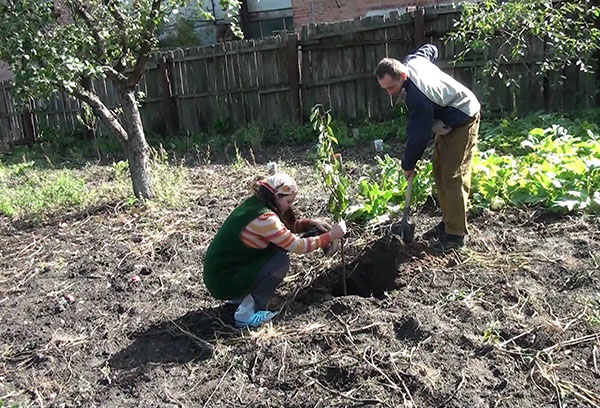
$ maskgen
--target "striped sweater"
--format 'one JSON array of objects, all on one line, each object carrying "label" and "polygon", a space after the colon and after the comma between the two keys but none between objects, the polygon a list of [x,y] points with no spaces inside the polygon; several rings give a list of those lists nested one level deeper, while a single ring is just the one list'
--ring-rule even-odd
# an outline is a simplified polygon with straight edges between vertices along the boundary
[{"label": "striped sweater", "polygon": [[[249,247],[261,249],[266,247],[272,243],[288,251],[300,254],[309,252],[320,248],[327,247],[331,242],[331,237],[329,233],[325,233],[318,236],[303,238],[298,237],[287,228],[276,213],[272,212],[266,212],[261,215],[249,223],[242,231],[240,237],[243,243]],[[310,220],[296,220],[293,230],[298,231],[305,229]]]}]

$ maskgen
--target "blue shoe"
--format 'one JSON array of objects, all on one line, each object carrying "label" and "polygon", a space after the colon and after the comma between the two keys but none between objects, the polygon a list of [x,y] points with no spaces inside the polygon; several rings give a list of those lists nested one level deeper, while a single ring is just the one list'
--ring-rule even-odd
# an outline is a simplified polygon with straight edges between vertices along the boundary
[{"label": "blue shoe", "polygon": [[253,327],[257,327],[272,320],[276,315],[277,317],[278,312],[273,312],[264,310],[266,311],[257,311],[252,314],[247,321],[245,320],[238,320],[236,319],[235,323],[237,328]]}]

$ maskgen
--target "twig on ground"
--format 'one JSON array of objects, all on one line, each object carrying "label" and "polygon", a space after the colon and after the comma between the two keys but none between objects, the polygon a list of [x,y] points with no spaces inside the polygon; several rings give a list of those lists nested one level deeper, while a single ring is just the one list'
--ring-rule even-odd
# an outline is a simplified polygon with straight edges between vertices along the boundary
[{"label": "twig on ground", "polygon": [[164,285],[161,277],[159,275],[158,278],[160,283],[160,287],[151,294],[154,296],[160,292],[162,292],[164,289]]},{"label": "twig on ground", "polygon": [[462,378],[454,392],[440,405],[439,404],[438,408],[442,408],[446,406],[456,395],[459,392],[463,385],[465,381],[465,376],[463,372],[461,375]]},{"label": "twig on ground", "polygon": [[354,340],[348,324],[343,321],[338,315],[332,312],[331,313],[345,328],[346,329],[346,333],[350,341],[354,344]]},{"label": "twig on ground", "polygon": [[383,401],[377,398],[362,399],[353,397],[345,394],[341,392],[327,387],[314,378],[310,377],[308,374],[304,373],[307,378],[324,390],[330,393],[343,398],[356,402],[366,404],[381,404],[388,405]]},{"label": "twig on ground", "polygon": [[600,375],[600,370],[599,372],[597,361],[598,357],[597,356],[599,353],[599,349],[597,345],[594,345],[592,352],[592,357],[594,366],[594,370],[597,375]]},{"label": "twig on ground", "polygon": [[563,333],[564,332],[572,325],[579,321],[586,313],[589,307],[585,306],[581,313],[578,315],[573,319],[566,324],[565,325],[563,329]]},{"label": "twig on ground", "polygon": [[222,383],[229,372],[233,367],[236,362],[236,359],[234,358],[228,369],[226,371],[221,378],[219,382],[206,401],[202,407],[206,408],[208,404]]},{"label": "twig on ground", "polygon": [[10,289],[6,292],[10,293],[18,291],[21,286],[22,286],[30,280],[39,273],[39,268],[36,268],[28,274],[23,279]]},{"label": "twig on ground", "polygon": [[164,391],[166,396],[169,401],[174,403],[178,406],[182,408],[185,408],[185,405],[180,401],[171,395],[168,389],[167,390],[167,385],[168,384],[164,383]]},{"label": "twig on ground", "polygon": [[134,251],[129,251],[126,255],[122,257],[122,258],[117,265],[116,269],[119,270],[122,264],[128,256],[132,254],[133,252]]},{"label": "twig on ground", "polygon": [[417,406],[413,399],[412,395],[403,378],[400,371],[397,366],[395,362],[392,358],[390,353],[390,360],[397,377],[400,381],[406,394],[409,398],[412,404],[412,408],[417,408]]},{"label": "twig on ground", "polygon": [[72,282],[61,289],[51,292],[47,293],[46,296],[49,297],[55,297],[62,293],[66,291],[70,288],[75,285],[75,282]]},{"label": "twig on ground", "polygon": [[287,351],[287,345],[288,343],[285,339],[282,353],[281,362],[281,368],[279,369],[277,377],[278,381],[281,381],[282,374],[284,371],[286,366],[285,359]]},{"label": "twig on ground", "polygon": [[522,337],[527,335],[540,328],[542,326],[537,326],[533,328],[532,328],[513,337],[501,343],[496,345],[496,347],[503,348],[508,344]]},{"label": "twig on ground", "polygon": [[168,319],[170,323],[174,326],[182,333],[189,337],[193,340],[212,351],[214,350],[214,345],[207,341],[184,329],[176,323],[172,319]]},{"label": "twig on ground", "polygon": [[548,354],[560,348],[580,344],[585,343],[594,340],[600,339],[600,332],[598,332],[593,334],[573,339],[558,343],[552,346],[546,348],[541,351]]}]

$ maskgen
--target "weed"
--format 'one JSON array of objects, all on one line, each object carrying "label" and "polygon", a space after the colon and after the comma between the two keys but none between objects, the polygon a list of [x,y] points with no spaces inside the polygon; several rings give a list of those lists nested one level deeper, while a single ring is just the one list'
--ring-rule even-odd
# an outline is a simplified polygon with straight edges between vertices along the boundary
[{"label": "weed", "polygon": [[500,341],[500,336],[499,332],[500,326],[500,322],[498,321],[493,321],[488,324],[488,325],[486,329],[484,330],[483,337],[484,342],[489,343],[495,343],[499,341]]},{"label": "weed", "polygon": [[258,148],[262,143],[264,138],[264,134],[262,130],[254,125],[249,127],[237,129],[234,133],[233,136],[234,141],[240,146],[245,147],[249,147]]},{"label": "weed", "polygon": [[[399,161],[385,154],[384,158],[376,156],[379,172],[378,178],[372,177],[364,177],[358,183],[360,202],[349,209],[350,219],[357,221],[365,221],[378,218],[386,214],[395,214],[402,210],[408,184]],[[432,164],[420,161],[418,165],[417,175],[413,183],[412,204],[416,206],[422,205],[433,192],[432,171]]]},{"label": "weed", "polygon": [[469,308],[482,301],[485,295],[484,291],[476,290],[469,292],[465,290],[455,290],[445,295],[442,295],[438,305],[443,306],[453,302],[464,302]]},{"label": "weed", "polygon": [[285,124],[278,130],[273,130],[266,135],[265,140],[267,143],[280,144],[278,143],[291,142],[297,144],[306,144],[314,142],[314,131],[310,125]]},{"label": "weed", "polygon": [[233,164],[233,168],[237,170],[239,170],[249,165],[248,161],[242,157],[239,147],[238,147],[237,143],[234,143],[234,147],[236,156],[235,161]]},{"label": "weed", "polygon": [[182,164],[170,163],[168,153],[161,146],[158,150],[153,152],[151,164],[152,175],[154,182],[154,190],[156,194],[158,204],[164,205],[168,207],[176,207],[181,205],[185,205],[189,202],[190,196],[184,187],[187,180],[187,173],[185,168]]},{"label": "weed", "polygon": [[577,302],[581,304],[585,307],[589,309],[587,317],[587,321],[590,326],[600,327],[600,293],[598,293],[594,296],[581,298],[577,299]]},{"label": "weed", "polygon": [[358,128],[358,138],[362,141],[367,141],[372,142],[373,140],[380,139],[386,141],[395,140],[402,141],[406,140],[406,121],[402,118],[400,119],[394,119],[390,121],[382,122],[367,122]]}]

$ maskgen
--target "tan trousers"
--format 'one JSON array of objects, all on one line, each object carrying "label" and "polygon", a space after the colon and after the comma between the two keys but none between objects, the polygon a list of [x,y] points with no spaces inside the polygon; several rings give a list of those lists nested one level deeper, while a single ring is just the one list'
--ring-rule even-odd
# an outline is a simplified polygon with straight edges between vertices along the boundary
[{"label": "tan trousers", "polygon": [[461,236],[468,233],[467,222],[468,199],[470,194],[472,162],[478,137],[480,115],[478,114],[471,122],[458,128],[443,136],[435,135],[434,148],[435,148],[433,166],[434,177],[446,232],[452,234]]}]

